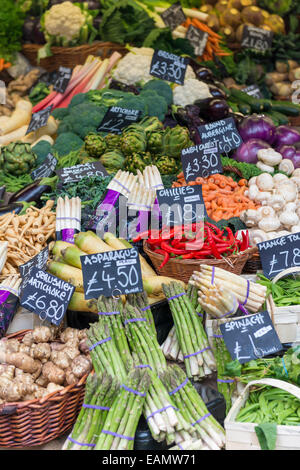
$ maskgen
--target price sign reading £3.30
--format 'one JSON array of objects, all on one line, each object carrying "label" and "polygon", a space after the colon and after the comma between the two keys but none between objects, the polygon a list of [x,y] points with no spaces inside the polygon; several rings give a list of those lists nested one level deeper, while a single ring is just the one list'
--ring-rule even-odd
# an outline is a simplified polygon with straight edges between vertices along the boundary
[{"label": "price sign reading \u00a33.30", "polygon": [[90,299],[97,298],[102,294],[106,297],[117,296],[124,294],[143,292],[143,286],[140,262],[138,248],[131,248],[100,253],[89,255],[84,255],[80,257],[82,266],[83,279],[85,299]]},{"label": "price sign reading \u00a33.30", "polygon": [[183,85],[186,71],[189,59],[164,51],[160,50],[155,50],[153,55],[151,64],[150,69],[150,75],[167,81],[177,83],[175,84]]},{"label": "price sign reading \u00a33.30", "polygon": [[193,181],[198,177],[202,177],[206,178],[210,175],[223,172],[223,169],[219,153],[218,152],[218,147],[217,142],[207,142],[205,145],[201,144],[187,148],[182,150],[181,156],[182,164],[186,182]]},{"label": "price sign reading \u00a33.30", "polygon": [[258,243],[257,245],[259,250],[263,271],[266,277],[271,279],[284,270],[291,267],[300,266],[300,232],[284,236]]}]

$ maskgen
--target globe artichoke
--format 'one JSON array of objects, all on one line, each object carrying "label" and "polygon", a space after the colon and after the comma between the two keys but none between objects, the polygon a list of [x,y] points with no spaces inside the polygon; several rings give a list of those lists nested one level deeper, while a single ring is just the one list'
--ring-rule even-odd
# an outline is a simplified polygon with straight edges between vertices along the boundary
[{"label": "globe artichoke", "polygon": [[132,153],[136,153],[145,152],[147,144],[146,134],[143,129],[137,129],[132,127],[134,126],[129,126],[123,133],[121,137],[120,146],[122,152],[127,156],[134,154]]},{"label": "globe artichoke", "polygon": [[104,138],[106,144],[106,148],[107,150],[111,150],[119,148],[121,136],[116,134],[108,133]]},{"label": "globe artichoke", "polygon": [[162,143],[163,132],[156,131],[151,133],[148,137],[147,144],[147,151],[148,151],[154,155],[161,154],[163,148]]},{"label": "globe artichoke", "polygon": [[175,158],[170,157],[163,155],[165,156],[160,156],[156,159],[155,159],[154,163],[158,169],[161,175],[165,175],[174,174],[177,172],[178,162]]},{"label": "globe artichoke", "polygon": [[153,116],[149,117],[146,117],[142,119],[139,123],[139,127],[140,125],[145,131],[147,135],[153,132],[163,130],[163,124],[157,117]]},{"label": "globe artichoke", "polygon": [[0,168],[4,173],[9,174],[16,176],[27,174],[33,169],[36,163],[37,156],[35,154],[32,150],[30,144],[17,141],[4,146],[0,150]]},{"label": "globe artichoke", "polygon": [[179,125],[174,126],[176,127],[170,128],[168,127],[163,134],[162,143],[163,150],[162,151],[163,154],[179,159],[181,157],[181,153],[182,149],[188,147],[190,143],[190,138],[188,129]]},{"label": "globe artichoke", "polygon": [[148,152],[141,152],[139,153],[134,153],[126,158],[124,167],[126,171],[132,172],[132,173],[136,174],[138,169],[142,172],[146,167],[152,163],[152,158],[150,153]]},{"label": "globe artichoke", "polygon": [[102,154],[106,151],[107,145],[104,138],[100,135],[96,133],[88,133],[84,140],[85,144],[85,149],[91,157],[98,158],[100,158]]},{"label": "globe artichoke", "polygon": [[108,173],[114,173],[123,168],[124,166],[125,158],[121,151],[120,151],[116,149],[114,150],[108,151],[103,154],[100,158],[100,162],[103,164],[106,169]]}]

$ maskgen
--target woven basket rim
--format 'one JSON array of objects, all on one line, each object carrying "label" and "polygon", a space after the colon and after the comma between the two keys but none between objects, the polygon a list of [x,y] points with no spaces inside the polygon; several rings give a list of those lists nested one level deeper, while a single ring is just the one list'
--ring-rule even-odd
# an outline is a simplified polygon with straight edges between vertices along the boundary
[{"label": "woven basket rim", "polygon": [[[93,43],[89,44],[84,44],[71,47],[57,46],[51,46],[51,51],[55,53],[62,52],[72,52],[80,50],[89,49],[101,46],[110,47],[126,48],[123,45],[116,43],[101,41],[94,41]],[[30,43],[25,43],[22,45],[22,49],[30,50],[37,50],[44,46],[40,44]]]},{"label": "woven basket rim", "polygon": [[[89,374],[85,374],[79,381],[74,384],[69,385],[65,387],[61,390],[55,391],[48,394],[41,398],[19,402],[6,402],[0,405],[0,415],[5,408],[14,407],[17,409],[22,409],[22,408],[34,405],[44,405],[46,402],[54,397],[61,398],[67,393],[69,393],[84,384],[85,381]],[[24,329],[6,336],[3,338],[10,339],[16,338],[20,339],[28,332],[33,331],[32,329]]]}]

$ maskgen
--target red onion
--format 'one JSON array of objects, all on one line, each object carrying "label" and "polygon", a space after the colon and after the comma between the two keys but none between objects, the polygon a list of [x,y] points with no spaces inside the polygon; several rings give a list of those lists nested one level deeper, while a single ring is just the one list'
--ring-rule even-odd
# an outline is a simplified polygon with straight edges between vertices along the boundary
[{"label": "red onion", "polygon": [[274,139],[276,128],[273,122],[270,118],[254,114],[243,119],[238,128],[240,134],[244,142],[246,142],[250,139],[259,139],[272,144]]},{"label": "red onion", "polygon": [[266,142],[262,140],[258,139],[251,139],[246,142],[245,142],[238,148],[233,156],[234,159],[241,162],[252,163],[256,164],[258,160],[257,155],[258,150],[270,148],[270,145]]},{"label": "red onion", "polygon": [[275,133],[274,146],[275,144],[276,149],[284,145],[293,145],[298,142],[300,142],[300,133],[288,126],[283,125],[276,128]]}]

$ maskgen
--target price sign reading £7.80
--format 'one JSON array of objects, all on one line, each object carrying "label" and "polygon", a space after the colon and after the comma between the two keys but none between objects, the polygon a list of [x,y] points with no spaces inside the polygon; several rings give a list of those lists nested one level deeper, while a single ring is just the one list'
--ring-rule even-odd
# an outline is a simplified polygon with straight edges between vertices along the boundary
[{"label": "price sign reading \u00a37.80", "polygon": [[140,262],[139,257],[139,253],[137,248],[131,248],[81,256],[84,290],[85,294],[85,299],[90,299],[97,298],[102,294],[106,297],[117,296],[124,294],[143,292],[143,286]]},{"label": "price sign reading \u00a37.80", "polygon": [[238,148],[243,142],[241,137],[236,127],[234,119],[231,117],[222,120],[216,121],[199,126],[198,129],[202,145],[208,142],[213,142],[217,141],[218,149],[218,153],[227,153],[231,150]]},{"label": "price sign reading \u00a37.80", "polygon": [[185,177],[186,182],[194,181],[196,177],[202,177],[206,178],[210,175],[223,172],[223,169],[219,153],[218,152],[218,147],[217,142],[208,142],[205,144],[201,144],[187,148],[182,150],[181,157],[183,170]]},{"label": "price sign reading \u00a37.80", "polygon": [[150,69],[150,75],[152,75],[163,80],[176,83],[176,84],[183,85],[187,66],[189,62],[189,59],[164,51],[160,50],[155,50],[153,55],[151,64]]},{"label": "price sign reading \u00a37.80", "polygon": [[295,233],[258,243],[257,245],[259,250],[260,257],[264,274],[270,279],[274,277],[285,269],[292,267],[300,266],[300,232]]}]

